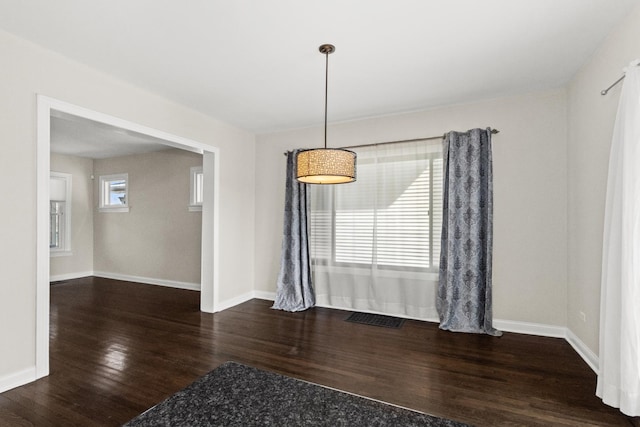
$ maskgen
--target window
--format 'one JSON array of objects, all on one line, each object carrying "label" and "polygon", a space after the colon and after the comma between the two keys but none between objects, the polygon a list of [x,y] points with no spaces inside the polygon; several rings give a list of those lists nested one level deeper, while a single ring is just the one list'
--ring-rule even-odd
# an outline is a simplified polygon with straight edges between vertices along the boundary
[{"label": "window", "polygon": [[65,213],[65,201],[50,201],[50,249],[57,250],[64,248],[65,237],[64,234],[66,228],[64,223]]},{"label": "window", "polygon": [[128,197],[128,174],[119,174],[100,176],[99,180],[100,190],[100,199],[99,210],[102,212],[129,212]]},{"label": "window", "polygon": [[202,165],[197,167],[192,167],[190,170],[190,198],[189,211],[201,211],[202,209],[203,198],[204,194],[203,190],[203,186],[204,178]]},{"label": "window", "polygon": [[55,172],[50,172],[50,256],[58,256],[71,255],[71,189],[72,177],[70,174]]},{"label": "window", "polygon": [[315,263],[337,266],[369,268],[374,267],[381,270],[401,270],[434,272],[438,269],[442,215],[442,156],[439,146],[427,145],[407,154],[405,150],[373,148],[362,152],[358,150],[357,179],[355,183],[336,186],[311,186],[312,197],[310,237],[312,258]]}]

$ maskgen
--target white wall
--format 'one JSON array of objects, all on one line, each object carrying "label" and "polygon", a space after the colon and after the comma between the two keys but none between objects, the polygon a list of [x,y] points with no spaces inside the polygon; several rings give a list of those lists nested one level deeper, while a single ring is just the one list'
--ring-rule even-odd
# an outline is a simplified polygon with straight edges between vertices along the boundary
[{"label": "white wall", "polygon": [[254,252],[254,135],[231,126],[102,73],[4,32],[0,32],[0,141],[3,153],[0,157],[0,180],[13,184],[5,187],[4,200],[11,200],[16,209],[3,209],[0,214],[0,241],[12,243],[0,247],[0,385],[18,377],[25,378],[35,364],[36,234],[36,94],[41,94],[219,148],[220,158],[220,300],[229,299],[251,291],[254,280],[252,268]]},{"label": "white wall", "polygon": [[[328,141],[330,146],[343,146],[439,135],[450,130],[466,131],[471,128],[488,126],[501,130],[493,139],[494,170],[494,315],[496,319],[565,326],[567,303],[566,287],[567,277],[567,256],[566,95],[564,90],[555,90],[465,105],[459,105],[427,111],[337,124],[329,128]],[[283,152],[290,149],[322,146],[322,128],[313,128],[257,136],[256,149],[256,249],[255,263],[256,291],[274,292],[278,272],[284,207],[285,158]]]},{"label": "white wall", "polygon": [[[621,83],[603,97],[599,91],[607,87],[622,75],[622,69],[632,60],[640,57],[640,5],[608,37],[590,60],[571,81],[568,87],[568,154],[568,217],[569,221],[568,242],[569,255],[568,280],[568,326],[594,353],[598,354],[602,241],[609,154],[617,106],[622,87]],[[585,313],[586,321],[581,321],[580,312]]]},{"label": "white wall", "polygon": [[[619,76],[621,67],[640,55],[640,9],[636,9],[615,31],[569,85],[568,98],[563,89],[415,113],[339,124],[330,127],[329,140],[331,147],[435,135],[448,131],[490,126],[502,130],[494,139],[495,196],[494,314],[496,318],[567,326],[593,350],[597,352],[602,222],[607,160],[619,88],[602,98],[598,92]],[[35,365],[35,349],[36,97],[38,93],[220,148],[220,300],[230,300],[253,290],[274,292],[280,251],[284,194],[284,149],[322,145],[322,128],[306,129],[259,136],[257,146],[253,135],[233,127],[0,31],[0,138],[3,154],[0,158],[0,179],[13,185],[5,187],[4,197],[17,207],[0,212],[0,240],[12,245],[0,245],[0,384],[8,377],[15,378]],[[579,321],[578,312],[586,313],[586,324]]]},{"label": "white wall", "polygon": [[91,177],[93,170],[93,160],[74,156],[51,153],[50,163],[52,171],[72,174],[71,232],[71,243],[72,255],[51,257],[50,262],[50,275],[54,280],[58,277],[80,276],[93,271],[93,189]]},{"label": "white wall", "polygon": [[[200,289],[202,213],[188,211],[190,195],[190,167],[202,166],[202,155],[177,149],[170,149],[155,152],[104,159],[95,159],[94,164],[94,235],[94,270],[101,273],[142,277],[164,281],[180,282],[194,289]],[[119,173],[128,173],[128,194],[129,212],[99,212],[99,176]]]}]

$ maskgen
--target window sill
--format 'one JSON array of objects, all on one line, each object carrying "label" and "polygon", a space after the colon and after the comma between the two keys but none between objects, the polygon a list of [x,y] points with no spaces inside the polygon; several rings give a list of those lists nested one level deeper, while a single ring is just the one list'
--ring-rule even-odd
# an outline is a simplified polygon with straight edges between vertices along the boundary
[{"label": "window sill", "polygon": [[202,205],[189,205],[188,207],[188,211],[191,212],[201,212],[202,210]]},{"label": "window sill", "polygon": [[72,256],[73,254],[71,251],[67,250],[50,250],[50,257],[59,257]]},{"label": "window sill", "polygon": [[104,213],[121,213],[125,212],[128,213],[129,211],[129,207],[127,206],[123,206],[121,207],[102,207],[98,208],[99,212]]}]

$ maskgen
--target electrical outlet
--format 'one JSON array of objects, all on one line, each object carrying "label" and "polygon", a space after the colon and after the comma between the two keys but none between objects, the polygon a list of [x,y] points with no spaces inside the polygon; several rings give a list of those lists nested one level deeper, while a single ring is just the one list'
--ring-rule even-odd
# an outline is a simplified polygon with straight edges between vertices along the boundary
[{"label": "electrical outlet", "polygon": [[586,316],[584,312],[580,311],[579,314],[580,317],[583,322],[586,322]]}]

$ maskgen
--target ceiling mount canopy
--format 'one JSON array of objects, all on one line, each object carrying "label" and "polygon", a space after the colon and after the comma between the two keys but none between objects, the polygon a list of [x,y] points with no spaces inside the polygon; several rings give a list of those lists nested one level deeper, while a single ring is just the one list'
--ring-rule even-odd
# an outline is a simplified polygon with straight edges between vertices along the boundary
[{"label": "ceiling mount canopy", "polygon": [[297,168],[296,179],[300,182],[312,184],[336,184],[352,182],[356,180],[356,153],[352,151],[338,148],[334,149],[327,148],[327,115],[328,81],[328,55],[335,51],[335,46],[328,44],[324,44],[319,47],[319,51],[324,54],[326,59],[325,82],[325,103],[324,126],[324,148],[314,149],[299,151],[297,157]]},{"label": "ceiling mount canopy", "polygon": [[327,55],[332,53],[335,52],[335,46],[331,44],[324,44],[319,47],[319,51],[323,54]]}]

